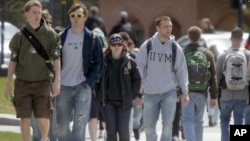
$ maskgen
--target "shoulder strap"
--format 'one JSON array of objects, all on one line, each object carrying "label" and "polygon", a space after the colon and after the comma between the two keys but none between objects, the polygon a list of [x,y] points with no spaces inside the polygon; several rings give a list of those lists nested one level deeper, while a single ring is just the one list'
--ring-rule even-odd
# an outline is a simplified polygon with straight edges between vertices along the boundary
[{"label": "shoulder strap", "polygon": [[174,68],[176,60],[176,50],[177,46],[175,42],[173,42],[172,45],[172,54],[173,52],[172,61],[172,71],[175,72]]},{"label": "shoulder strap", "polygon": [[147,58],[150,51],[152,48],[152,38],[148,39],[146,46],[147,48]]},{"label": "shoulder strap", "polygon": [[23,27],[25,28],[22,28],[21,32],[22,30],[22,32],[28,40],[36,50],[41,57],[45,59],[45,61],[50,61],[50,59],[45,50],[41,44],[37,39],[31,32],[26,29],[28,28]]},{"label": "shoulder strap", "polygon": [[152,48],[152,38],[148,39],[148,40],[146,44],[147,56],[146,60],[147,58],[146,63],[146,69],[148,66],[148,59],[149,53]]},{"label": "shoulder strap", "polygon": [[22,33],[24,34],[27,39],[32,45],[36,50],[39,55],[44,59],[46,64],[48,68],[53,74],[54,75],[53,80],[54,81],[55,76],[55,72],[53,66],[52,61],[46,52],[42,45],[34,35],[29,31],[28,30],[28,29],[24,27],[24,28],[21,29]]}]

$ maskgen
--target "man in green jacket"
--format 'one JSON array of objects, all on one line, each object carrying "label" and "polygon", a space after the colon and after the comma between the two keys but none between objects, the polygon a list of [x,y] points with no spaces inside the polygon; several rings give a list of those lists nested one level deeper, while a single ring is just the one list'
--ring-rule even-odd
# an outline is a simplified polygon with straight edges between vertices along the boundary
[{"label": "man in green jacket", "polygon": [[[14,96],[14,100],[13,102],[16,110],[16,114],[17,118],[21,118],[21,129],[22,137],[24,141],[30,141],[30,121],[31,113],[33,112],[38,121],[39,126],[42,137],[41,141],[48,141],[49,122],[49,118],[51,113],[51,100],[53,94],[53,97],[58,95],[60,91],[60,46],[60,39],[58,35],[54,32],[52,28],[46,26],[44,20],[41,20],[42,12],[42,6],[40,2],[36,0],[30,0],[25,4],[24,9],[24,13],[27,21],[24,27],[35,36],[42,45],[51,60],[53,60],[53,68],[55,72],[54,76],[53,75],[47,66],[44,59],[38,53],[36,49],[29,41],[24,34],[20,32],[15,35],[12,39],[10,43],[11,59],[8,70],[7,83],[5,91],[5,95],[8,100],[11,96],[12,89],[11,84],[14,73],[16,76],[15,83]],[[54,77],[54,81],[52,82],[52,77]]]}]

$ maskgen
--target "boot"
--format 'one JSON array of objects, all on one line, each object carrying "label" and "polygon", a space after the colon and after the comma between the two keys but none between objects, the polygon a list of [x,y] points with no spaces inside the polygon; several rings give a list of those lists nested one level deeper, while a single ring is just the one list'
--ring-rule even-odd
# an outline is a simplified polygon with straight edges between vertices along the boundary
[{"label": "boot", "polygon": [[133,129],[134,135],[136,141],[139,141],[140,137],[139,129]]}]

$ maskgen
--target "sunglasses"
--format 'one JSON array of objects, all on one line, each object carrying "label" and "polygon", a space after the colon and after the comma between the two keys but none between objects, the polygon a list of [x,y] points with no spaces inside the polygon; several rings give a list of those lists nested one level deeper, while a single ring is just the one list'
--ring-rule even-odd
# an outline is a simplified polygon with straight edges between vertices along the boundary
[{"label": "sunglasses", "polygon": [[113,47],[117,46],[120,47],[124,44],[120,43],[111,43],[109,44]]},{"label": "sunglasses", "polygon": [[72,14],[74,13],[70,14],[71,19],[72,18],[77,18],[75,17],[80,18],[85,17],[85,15],[83,14]]}]

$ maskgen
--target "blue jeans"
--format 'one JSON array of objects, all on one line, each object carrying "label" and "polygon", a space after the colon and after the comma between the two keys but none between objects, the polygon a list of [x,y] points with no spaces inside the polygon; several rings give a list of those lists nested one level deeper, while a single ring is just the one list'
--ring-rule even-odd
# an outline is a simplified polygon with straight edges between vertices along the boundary
[{"label": "blue jeans", "polygon": [[245,108],[247,104],[246,100],[231,100],[225,101],[221,100],[220,103],[221,104],[220,111],[220,117],[221,123],[220,121],[221,127],[221,141],[229,141],[230,139],[229,131],[230,127],[230,125],[229,125],[232,112],[233,112],[234,124],[237,125],[241,125],[243,124],[244,112]]},{"label": "blue jeans", "polygon": [[202,141],[203,139],[203,118],[206,102],[207,99],[205,95],[198,93],[194,92],[190,92],[189,95],[190,101],[188,105],[184,107],[182,107],[182,123],[184,131],[186,141]]},{"label": "blue jeans", "polygon": [[129,126],[131,112],[131,108],[127,108],[125,109],[122,104],[117,105],[110,102],[107,102],[104,108],[103,107],[104,116],[104,120],[106,124],[107,138],[108,141],[118,141],[117,136],[117,132],[119,136],[119,141],[130,141]]},{"label": "blue jeans", "polygon": [[143,125],[145,130],[146,136],[146,141],[157,141],[156,125],[159,118],[160,111],[161,111],[162,117],[162,132],[160,141],[171,141],[172,139],[172,125],[175,114],[176,109],[176,105],[177,95],[175,90],[164,93],[156,94],[144,94],[144,100],[143,119]]},{"label": "blue jeans", "polygon": [[41,141],[41,135],[38,123],[35,117],[34,116],[33,111],[32,114],[30,121],[30,124],[32,128],[33,132],[33,134],[32,141]]},{"label": "blue jeans", "polygon": [[245,125],[250,125],[250,105],[247,105],[245,109]]},{"label": "blue jeans", "polygon": [[137,107],[137,102],[138,98],[137,97],[134,101],[133,108],[134,111],[133,116],[133,129],[138,129],[142,127],[141,118],[142,120],[142,109],[143,111],[142,107]]},{"label": "blue jeans", "polygon": [[[61,91],[60,95],[56,97],[57,118],[58,128],[58,137],[59,141],[85,141],[85,135],[86,125],[88,122],[90,113],[91,101],[91,89],[89,86],[85,88],[80,84],[78,85],[74,86],[61,86]],[[72,114],[73,116],[73,127],[71,132],[70,128],[70,122],[72,119]]]}]

